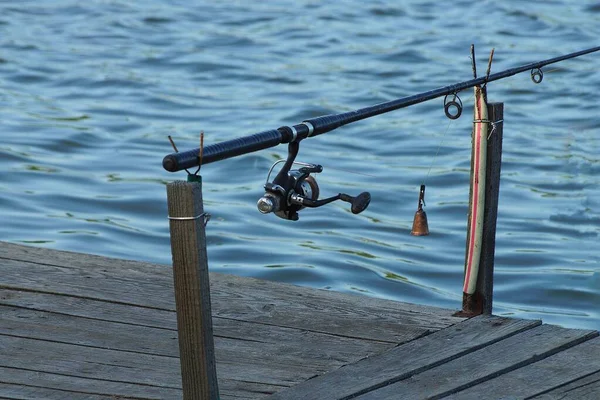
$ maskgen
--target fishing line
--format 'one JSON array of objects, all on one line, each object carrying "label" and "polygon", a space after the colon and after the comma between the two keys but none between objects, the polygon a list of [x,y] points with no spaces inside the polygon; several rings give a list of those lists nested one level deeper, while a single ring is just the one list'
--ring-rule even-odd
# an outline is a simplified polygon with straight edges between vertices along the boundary
[{"label": "fishing line", "polygon": [[427,173],[426,176],[422,182],[422,185],[426,185],[428,179],[430,175],[432,169],[436,161],[441,148],[444,142],[447,133],[453,121],[454,120],[450,119],[440,141],[435,154],[430,165]]},{"label": "fishing line", "polygon": [[[452,125],[453,119],[449,119],[448,125],[447,126],[437,147],[436,152],[432,160],[432,162],[424,179],[422,183],[424,185],[426,184],[432,170],[434,166],[442,146],[443,146],[445,139],[446,136],[449,130],[451,125]],[[469,102],[470,100],[474,98],[474,94],[471,94],[466,100],[465,102]]]}]

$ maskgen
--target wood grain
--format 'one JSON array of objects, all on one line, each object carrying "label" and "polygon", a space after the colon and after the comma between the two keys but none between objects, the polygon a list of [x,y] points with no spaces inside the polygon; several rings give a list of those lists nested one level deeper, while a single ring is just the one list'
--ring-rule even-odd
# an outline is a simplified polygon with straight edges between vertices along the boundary
[{"label": "wood grain", "polygon": [[275,394],[272,399],[300,400],[337,399],[349,399],[358,394],[368,392],[391,384],[457,358],[522,331],[538,326],[541,322],[482,316],[468,320],[414,341],[407,343],[381,354],[344,367],[328,374],[297,385],[292,388]]},{"label": "wood grain", "polygon": [[535,397],[531,397],[530,399],[541,400],[596,400],[600,398],[600,371],[597,372],[550,391]]},{"label": "wood grain", "polygon": [[167,192],[170,233],[173,265],[174,288],[177,318],[179,350],[184,400],[218,400],[219,396],[214,345],[210,290],[202,193],[201,178],[197,183],[177,181],[167,184]]},{"label": "wood grain", "polygon": [[[0,344],[3,356],[0,360],[0,368],[13,372],[5,385],[28,384],[34,372],[38,386],[60,391],[61,389],[85,392],[85,387],[95,387],[88,382],[97,382],[97,395],[140,397],[158,391],[169,392],[160,398],[177,398],[181,393],[172,272],[165,266],[0,243]],[[462,319],[450,317],[451,311],[325,291],[226,275],[211,274],[213,292],[215,351],[222,399],[259,398],[391,348],[400,342],[406,342]],[[376,334],[385,328],[389,330],[382,338]],[[122,378],[116,381],[109,375],[116,373]]]},{"label": "wood grain", "polygon": [[[591,398],[598,390],[597,346],[596,332],[541,326],[540,322],[485,316],[467,319],[451,317],[452,311],[240,277],[211,273],[211,302],[219,389],[222,400],[259,399],[273,394],[272,399],[311,399],[388,398],[433,398],[488,393],[528,385],[530,394],[543,398]],[[141,398],[182,399],[172,270],[164,266],[0,243],[0,398]]]},{"label": "wood grain", "polygon": [[[0,306],[0,333],[10,335],[30,338],[45,339],[51,331],[53,340],[68,343],[104,348],[158,355],[177,357],[177,337],[174,320],[170,329],[149,327],[142,325],[108,321],[85,317],[77,317],[61,313],[51,313],[20,307]],[[301,365],[320,365],[335,361],[346,362],[354,361],[358,358],[384,351],[393,345],[381,342],[335,336],[292,328],[288,328],[220,318],[215,318],[214,330],[218,343],[219,353],[224,355],[227,351],[227,342],[238,340],[245,345],[271,351],[281,348],[282,356],[301,353],[305,360],[293,360]],[[121,306],[124,318],[137,310],[128,310],[128,306]],[[256,350],[248,349],[251,353]]]},{"label": "wood grain", "polygon": [[357,397],[361,400],[388,400],[397,399],[400,393],[403,399],[420,399],[424,398],[435,399],[442,398],[495,377],[543,359],[598,335],[596,331],[566,329],[551,325],[543,325],[517,334],[451,361],[413,376],[407,379]]},{"label": "wood grain", "polygon": [[[490,123],[487,132],[493,132],[488,139],[487,144],[486,184],[485,193],[484,222],[480,263],[476,286],[476,294],[481,300],[482,314],[491,314],[493,303],[493,287],[496,232],[502,158],[503,122],[498,122],[495,126]],[[504,103],[488,103],[488,119],[493,122],[503,120]]]},{"label": "wood grain", "polygon": [[[596,373],[600,370],[600,338],[594,338],[534,363],[507,373],[447,397],[448,400],[473,400],[480,399],[482,393],[486,393],[490,398],[510,397],[521,398],[529,397],[538,398],[547,398],[567,396],[574,399],[585,398],[584,394],[595,392],[596,398],[600,398],[600,374]],[[576,394],[582,397],[572,397]],[[548,393],[546,397],[541,394]]]},{"label": "wood grain", "polygon": [[[313,376],[318,375],[368,356],[380,353],[391,346],[385,343],[340,337],[294,329],[221,319],[217,319],[215,344],[218,367],[225,371],[224,380],[228,377],[239,378],[241,370],[246,381],[265,386],[287,387]],[[1,306],[0,311],[0,334],[8,335],[12,338],[47,340],[65,345],[71,345],[70,351],[61,346],[61,353],[66,354],[73,352],[79,355],[83,346],[90,359],[102,360],[107,356],[103,350],[119,351],[123,359],[135,359],[146,355],[170,357],[177,361],[178,353],[176,330],[149,328],[144,326],[110,322],[13,307]],[[0,360],[0,365],[19,368],[19,364],[9,363],[13,359],[44,356],[44,351],[26,354],[14,347],[2,347],[6,357]],[[273,380],[274,374],[264,378],[265,369],[275,368],[290,371],[279,381]],[[166,383],[159,370],[169,367],[162,362],[153,367],[158,371],[152,381]],[[0,342],[5,346],[8,341],[0,336]],[[239,395],[248,390],[240,388]],[[170,363],[174,367],[179,364]]]},{"label": "wood grain", "polygon": [[181,390],[156,386],[141,385],[137,384],[85,378],[68,375],[37,371],[19,368],[9,368],[0,366],[0,398],[30,399],[90,399],[94,400],[105,399],[115,399],[116,395],[125,398],[148,399],[178,399],[182,397]]},{"label": "wood grain", "polygon": [[[407,341],[426,332],[437,330],[463,320],[452,316],[453,311],[431,307],[302,287],[286,284],[221,274],[211,273],[211,296],[213,315],[248,321],[259,322],[325,333],[397,343]],[[33,248],[0,242],[0,273],[3,277],[0,287],[71,296],[170,311],[174,310],[172,274],[168,267],[163,266],[53,250]]]}]

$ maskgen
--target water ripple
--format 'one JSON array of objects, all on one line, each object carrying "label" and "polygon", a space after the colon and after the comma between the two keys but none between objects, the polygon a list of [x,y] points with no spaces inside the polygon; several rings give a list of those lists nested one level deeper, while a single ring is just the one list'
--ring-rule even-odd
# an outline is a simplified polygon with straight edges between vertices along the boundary
[{"label": "water ripple", "polygon": [[[531,5],[514,0],[496,4],[413,0],[396,4],[351,0],[344,3],[284,0],[223,4],[203,0],[137,3],[118,1],[85,3],[67,0],[44,3],[27,0],[0,4],[0,119],[3,129],[0,151],[0,240],[170,264],[165,183],[184,177],[162,171],[161,158],[172,150],[166,136],[172,135],[180,148],[198,147],[200,130],[204,130],[206,145],[322,115],[348,111],[472,78],[469,45],[475,42],[480,75],[492,46],[496,49],[492,72],[596,45],[600,32],[600,7],[563,1]],[[203,167],[205,208],[213,215],[207,231],[209,258],[213,270],[451,308],[460,308],[469,182],[472,92],[461,92],[466,116],[450,123],[443,116],[441,99],[373,118],[303,142],[299,160],[324,164],[324,171],[318,178],[323,196],[369,190],[374,198],[367,212],[355,217],[344,203],[302,212],[300,221],[294,223],[255,211],[270,163],[287,155],[283,146]],[[600,124],[597,95],[600,79],[596,54],[547,67],[542,85],[533,85],[527,73],[489,84],[490,100],[505,102],[504,147],[496,255],[496,312],[574,326],[599,328],[600,257],[596,248],[600,231]],[[409,235],[421,182],[427,181],[427,206],[431,235],[420,239]]]}]

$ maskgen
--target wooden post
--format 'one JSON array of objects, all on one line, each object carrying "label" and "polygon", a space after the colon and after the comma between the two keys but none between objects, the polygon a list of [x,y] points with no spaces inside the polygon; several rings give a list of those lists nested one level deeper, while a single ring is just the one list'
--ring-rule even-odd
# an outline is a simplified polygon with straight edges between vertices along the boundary
[{"label": "wooden post", "polygon": [[[496,227],[500,181],[502,149],[503,127],[503,103],[489,103],[488,108],[488,120],[491,121],[488,128],[489,136],[487,143],[487,156],[483,234],[480,260],[475,293],[471,295],[463,293],[462,311],[455,314],[469,317],[482,314],[492,314],[493,282],[495,246]],[[468,230],[472,229],[469,225]]]},{"label": "wooden post", "polygon": [[183,393],[184,400],[215,400],[219,398],[216,370],[211,311],[209,277],[207,259],[205,229],[205,215],[203,210],[201,177],[197,177],[197,182],[178,181],[167,184],[168,211],[169,215],[176,306]]}]

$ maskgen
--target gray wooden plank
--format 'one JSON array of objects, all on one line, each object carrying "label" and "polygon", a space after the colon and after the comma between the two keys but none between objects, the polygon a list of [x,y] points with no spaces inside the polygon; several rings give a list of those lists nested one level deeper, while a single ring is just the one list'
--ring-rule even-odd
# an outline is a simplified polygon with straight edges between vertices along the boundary
[{"label": "gray wooden plank", "polygon": [[[594,373],[548,392],[531,398],[529,399],[542,400],[596,400],[600,399],[600,370]],[[599,353],[594,353],[597,358]]]},{"label": "gray wooden plank", "polygon": [[178,357],[177,330],[156,328],[90,319],[21,308],[0,305],[0,334],[33,339],[37,339],[98,348],[134,352],[157,356]]},{"label": "gray wooden plank", "polygon": [[405,399],[421,399],[426,398],[437,399],[454,393],[545,358],[598,335],[597,331],[567,329],[551,325],[543,325],[507,338],[466,355],[393,384],[357,397],[362,400],[388,400],[397,399],[399,394]]},{"label": "gray wooden plank", "polygon": [[[367,297],[299,287],[286,284],[212,273],[211,278],[211,291],[213,303],[213,315],[290,327],[295,327],[320,332],[385,341],[392,343],[404,342],[430,330],[437,330],[464,319],[452,317],[452,311]],[[3,287],[48,293],[55,293],[166,310],[174,310],[172,274],[168,266],[113,259],[95,256],[22,246],[0,242],[0,272],[3,276]]]},{"label": "gray wooden plank", "polygon": [[[179,358],[165,357],[86,347],[31,339],[3,336],[1,341],[2,351],[0,366],[11,368],[17,368],[72,376],[77,377],[177,389],[181,383]],[[312,377],[315,372],[271,360],[271,363],[264,362],[250,364],[229,358],[218,363],[219,376],[237,380],[277,386],[288,386]],[[239,353],[238,357],[242,357],[244,353]]]},{"label": "gray wooden plank", "polygon": [[[268,292],[272,291],[277,295],[281,294],[285,298],[295,299],[302,296],[304,302],[317,301],[328,301],[346,303],[350,306],[363,308],[368,311],[372,311],[381,317],[388,316],[397,317],[397,313],[402,311],[411,316],[413,320],[407,319],[407,324],[416,325],[430,329],[440,329],[465,319],[451,316],[456,311],[435,307],[405,303],[354,294],[349,294],[296,286],[288,284],[244,277],[215,273],[215,277],[211,277],[211,282],[216,281],[215,285],[211,285],[211,293],[216,290],[234,291],[234,298],[238,298],[237,288],[244,285],[250,293],[256,291],[263,292],[269,299]],[[108,274],[124,281],[130,280],[143,284],[158,282],[161,289],[164,285],[163,280],[172,288],[172,273],[171,266],[111,258],[93,255],[26,246],[0,241],[0,259],[32,262],[68,268],[83,269],[87,271],[96,271],[97,275],[88,278],[99,277]],[[168,301],[165,308],[174,310],[174,302]]]},{"label": "gray wooden plank", "polygon": [[[177,400],[182,398],[182,393],[180,389],[176,389],[103,380],[92,378],[93,379],[30,370],[0,367],[0,398],[37,399],[76,399],[81,398],[97,400],[108,398],[113,400],[117,398],[148,399],[162,399]],[[260,384],[227,379],[219,379],[222,400],[256,399],[263,398],[271,393],[281,390],[282,386]]]},{"label": "gray wooden plank", "polygon": [[59,314],[86,318],[101,321],[109,321],[154,328],[177,329],[176,314],[173,310],[167,310],[110,302],[82,297],[30,291],[24,291],[15,289],[0,288],[0,305],[20,307],[26,309],[44,311],[59,315]]},{"label": "gray wooden plank", "polygon": [[377,356],[364,359],[354,364],[346,366],[328,374],[307,381],[273,395],[271,399],[301,400],[344,399],[385,386],[459,357],[495,342],[538,326],[541,322],[486,316],[480,316],[465,321],[417,340],[404,344]]},{"label": "gray wooden plank", "polygon": [[[146,364],[153,365],[148,356],[157,356],[159,360],[152,371],[122,372],[122,380],[149,385],[149,381],[140,381],[142,374],[156,384],[175,385],[179,383],[179,368],[177,356],[176,331],[71,317],[63,315],[50,316],[43,312],[11,307],[0,307],[0,332],[10,336],[0,336],[0,345],[3,349],[3,357],[0,361],[0,365],[16,368],[23,367],[54,373],[56,366],[52,363],[67,364],[60,370],[62,374],[80,374],[81,364],[93,359],[101,363],[108,356],[101,350],[110,350],[108,357],[122,361],[123,368],[146,368]],[[216,337],[218,366],[220,379],[238,379],[238,397],[251,391],[271,393],[272,387],[285,387],[389,348],[388,344],[334,336],[286,328],[219,319],[222,324],[216,324],[217,329],[242,338]],[[103,369],[83,376],[88,378],[111,379]],[[30,346],[28,339],[44,339],[52,341],[45,345]],[[114,351],[134,353],[115,356]],[[61,359],[51,358],[60,353]],[[69,354],[74,354],[74,358],[68,360]],[[172,359],[166,363],[165,356]],[[142,357],[142,362],[133,362]]]},{"label": "gray wooden plank", "polygon": [[[247,363],[249,367],[257,363],[272,363],[274,358],[278,363],[314,370],[315,374],[324,370],[330,370],[365,357],[384,351],[392,346],[386,343],[334,336],[291,328],[285,328],[219,318],[215,318],[215,339],[218,344],[218,360],[232,359],[240,363]],[[156,328],[97,320],[0,305],[0,334],[107,349],[178,358],[177,333],[175,329]]]},{"label": "gray wooden plank", "polygon": [[[217,359],[219,363],[234,362],[238,365],[234,370],[261,371],[256,369],[257,363],[269,368],[276,368],[282,364],[304,373],[304,377],[320,374],[385,350],[392,346],[386,343],[341,337],[287,328],[216,318],[215,324]],[[173,329],[159,329],[138,325],[132,325],[44,312],[22,308],[0,306],[0,333],[17,337],[51,340],[55,342],[153,355],[177,357],[177,332]],[[247,373],[245,382],[235,380],[236,375],[220,375],[219,381],[223,394],[240,398],[263,395],[277,391],[298,381],[276,383],[254,382],[250,379],[258,381],[260,377]],[[138,309],[127,311],[130,306],[120,305],[125,315]],[[0,334],[0,346],[3,346],[3,336]],[[25,354],[19,354],[25,363]],[[63,296],[51,296],[48,300]],[[38,352],[29,356],[38,357]]]},{"label": "gray wooden plank", "polygon": [[[115,396],[98,395],[87,393],[80,393],[34,386],[24,385],[7,384],[0,381],[0,398],[10,400],[38,400],[42,399],[47,400],[62,400],[66,399],[73,400],[116,400]],[[127,399],[153,399],[148,397],[140,398],[130,398]]]},{"label": "gray wooden plank", "polygon": [[[120,322],[126,324],[144,326],[152,328],[176,329],[176,316],[174,311],[110,302],[82,297],[12,289],[0,288],[0,305],[13,306],[31,310],[47,311],[59,315],[77,316],[100,321]],[[228,317],[213,316],[214,321],[217,325],[215,335],[219,336],[247,338],[255,340],[269,341],[271,337],[268,333],[275,325],[263,323],[259,321],[248,322]],[[414,337],[409,336],[409,332],[406,332],[405,340],[411,340],[426,331],[420,330],[414,330]],[[377,340],[383,348],[395,345],[396,344]],[[298,332],[307,332],[306,329],[290,327]],[[376,342],[370,339],[363,339],[370,342]]]},{"label": "gray wooden plank", "polygon": [[[0,366],[27,369],[45,372],[54,372],[81,377],[167,387],[178,387],[180,380],[179,358],[168,357],[73,345],[63,343],[0,335],[0,344],[2,351]],[[315,357],[316,350],[307,356],[298,347],[268,345],[227,339],[218,339],[219,346],[217,354],[219,377],[240,380],[273,386],[290,386],[318,374],[322,374],[333,368],[337,368],[345,363],[338,359],[326,360],[326,356]]]},{"label": "gray wooden plank", "polygon": [[2,335],[0,343],[2,347],[2,356],[0,360],[0,366],[8,368],[21,369],[65,375],[77,377],[127,383],[132,383],[176,389],[179,388],[179,359],[172,357],[166,357],[86,347],[55,342]]},{"label": "gray wooden plank", "polygon": [[220,395],[221,400],[230,399],[259,399],[267,397],[272,394],[287,388],[289,386],[269,385],[262,383],[260,383],[230,379],[224,379],[218,377]]},{"label": "gray wooden plank", "polygon": [[80,398],[98,400],[107,398],[113,399],[117,396],[129,398],[150,399],[181,399],[181,390],[154,386],[132,384],[103,380],[91,379],[51,373],[12,368],[0,367],[0,398],[36,399],[76,399]]},{"label": "gray wooden plank", "polygon": [[[445,399],[462,400],[480,400],[483,393],[489,398],[523,398],[540,394],[571,382],[600,370],[600,338],[594,338],[544,359],[486,381],[450,396]],[[596,398],[600,398],[600,392],[598,392]]]},{"label": "gray wooden plank", "polygon": [[[53,268],[54,277],[47,277],[42,269],[47,266],[36,262],[21,263],[13,269],[22,281],[36,283],[35,279],[43,278],[39,288],[59,286],[48,283],[68,281],[71,276],[77,278],[73,290],[80,295],[55,294],[54,290],[40,291],[27,287],[23,290],[13,290],[5,287],[0,292],[0,303],[9,304],[19,307],[2,313],[1,332],[15,336],[43,339],[52,334],[52,341],[116,350],[138,352],[148,355],[169,356],[174,354],[175,344],[173,328],[165,330],[167,326],[175,327],[174,313],[170,310],[151,306],[138,306],[111,300],[98,300],[77,291],[93,286],[117,286],[122,278],[110,274],[122,271],[118,261],[101,258],[103,264],[87,266],[92,272],[68,264],[77,262],[77,254],[69,254],[63,266]],[[284,328],[271,325],[271,319],[266,323],[247,322],[228,317],[215,317],[216,338],[220,345],[220,385],[226,390],[221,381],[235,382],[236,389],[229,390],[228,394],[235,397],[262,395],[345,364],[380,352],[394,344],[370,340],[360,340],[295,328]],[[229,293],[239,291],[240,295],[223,302],[243,301],[245,278],[224,281],[224,285]],[[157,282],[151,275],[141,279],[137,271],[132,268],[125,282],[125,291],[130,291],[138,282]],[[260,376],[268,373],[270,367],[285,371],[284,379],[264,381]],[[292,287],[296,293],[285,292],[284,285],[277,290],[291,297],[290,303],[295,304],[304,293],[302,288]],[[405,341],[422,334],[425,330],[412,328],[405,333]],[[33,257],[43,256],[44,262],[52,262],[53,250]],[[330,294],[324,291],[315,291],[311,301],[319,304],[319,294]],[[27,313],[28,310],[51,310],[51,315]],[[66,318],[73,315],[82,316],[87,319],[73,322]],[[116,318],[122,325],[115,327],[105,322]],[[346,307],[355,302],[354,296],[341,295],[353,299],[346,302]],[[369,318],[368,313],[359,310],[354,303],[353,307],[364,314],[363,318]],[[226,339],[237,339],[245,341],[240,344]],[[127,265],[136,267],[141,263],[132,263],[125,261]],[[267,312],[272,306],[268,304],[261,310]],[[389,314],[393,310],[389,308],[380,312]],[[162,286],[171,281],[168,275]],[[38,357],[38,353],[30,353],[30,357]],[[178,365],[173,365],[174,371],[179,372]],[[5,258],[0,264],[7,266]],[[263,364],[259,369],[255,364]],[[109,281],[99,285],[102,280]],[[263,290],[269,290],[269,284]],[[261,293],[252,293],[258,297]]]}]

